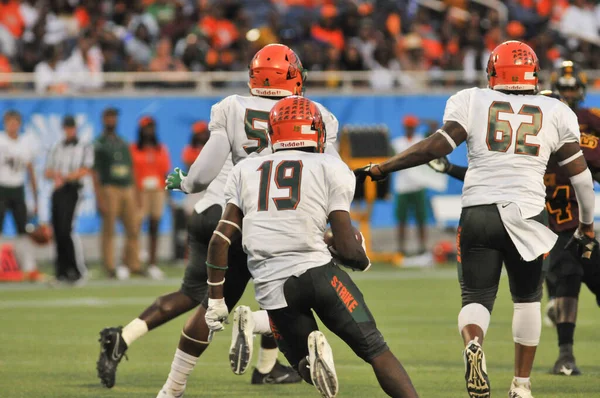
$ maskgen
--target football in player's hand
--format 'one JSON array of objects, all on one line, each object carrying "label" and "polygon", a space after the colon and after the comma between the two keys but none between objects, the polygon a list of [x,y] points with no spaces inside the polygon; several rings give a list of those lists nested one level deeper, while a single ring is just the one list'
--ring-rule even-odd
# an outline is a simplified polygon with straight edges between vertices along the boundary
[{"label": "football in player's hand", "polygon": [[[324,236],[324,240],[327,246],[335,250],[335,243],[333,237],[333,233],[330,227],[325,232]],[[358,242],[362,245],[363,243],[363,237],[359,230],[354,227],[352,227],[354,231],[355,236]]]},{"label": "football in player's hand", "polygon": [[48,243],[52,240],[53,235],[52,230],[47,224],[42,224],[35,227],[30,227],[29,237],[37,244],[40,245],[44,245]]}]

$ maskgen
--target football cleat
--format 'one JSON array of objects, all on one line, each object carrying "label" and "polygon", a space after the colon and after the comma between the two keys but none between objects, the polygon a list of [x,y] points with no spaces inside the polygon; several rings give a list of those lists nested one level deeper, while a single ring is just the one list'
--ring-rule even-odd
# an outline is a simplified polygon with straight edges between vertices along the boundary
[{"label": "football cleat", "polygon": [[310,370],[311,380],[323,398],[332,398],[336,396],[339,390],[339,386],[334,364],[332,350],[325,337],[320,331],[313,331],[308,338],[308,346],[309,354],[308,359]]},{"label": "football cleat", "polygon": [[558,375],[573,376],[581,375],[581,371],[578,368],[576,364],[575,359],[573,355],[561,355],[556,361],[552,371],[552,374]]},{"label": "football cleat", "polygon": [[233,325],[232,330],[232,340],[229,352],[230,365],[233,372],[238,375],[244,374],[251,360],[253,351],[254,321],[253,315],[251,309],[247,306],[238,306],[234,311]]},{"label": "football cleat", "polygon": [[478,342],[478,337],[468,343],[463,353],[463,357],[465,365],[465,377],[467,389],[470,398],[490,398],[490,383],[488,378],[486,365],[485,356],[481,346]]},{"label": "football cleat", "polygon": [[511,387],[508,393],[508,398],[533,398],[531,391],[531,384],[529,383],[525,384],[527,385],[519,384],[518,384],[513,378],[513,381],[511,385]]},{"label": "football cleat", "polygon": [[550,299],[547,303],[545,307],[544,316],[544,322],[545,326],[550,327],[556,327],[556,312],[555,299]]},{"label": "football cleat", "polygon": [[175,394],[169,391],[165,388],[163,386],[163,388],[158,394],[156,398],[179,398],[183,397],[183,393],[179,395],[175,395]]},{"label": "football cleat", "polygon": [[302,381],[302,379],[296,370],[290,367],[282,365],[279,361],[277,361],[273,368],[268,374],[264,374],[260,372],[255,368],[252,375],[251,384],[287,384],[298,383]]},{"label": "football cleat", "polygon": [[117,367],[124,355],[127,349],[127,345],[122,338],[122,327],[115,328],[105,328],[100,333],[100,354],[97,363],[97,372],[102,384],[108,388],[112,388],[115,384]]}]

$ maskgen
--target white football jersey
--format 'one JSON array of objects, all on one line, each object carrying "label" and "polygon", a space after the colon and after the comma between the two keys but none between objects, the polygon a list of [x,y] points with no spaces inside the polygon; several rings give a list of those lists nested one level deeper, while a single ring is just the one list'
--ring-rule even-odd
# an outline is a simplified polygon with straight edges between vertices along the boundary
[{"label": "white football jersey", "polygon": [[447,101],[443,122],[452,121],[459,122],[467,132],[468,162],[469,166],[466,174],[462,198],[462,207],[510,202],[518,205],[524,218],[530,218],[540,213],[545,205],[545,189],[543,178],[550,155],[566,143],[579,141],[579,127],[577,117],[567,105],[558,100],[540,95],[521,95],[507,94],[489,89],[472,88],[458,92]]},{"label": "white football jersey", "polygon": [[[211,183],[206,190],[206,195],[195,204],[195,212],[200,213],[214,204],[219,204],[224,208],[225,200],[223,192],[228,175],[234,165],[251,154],[264,155],[272,153],[269,143],[267,125],[269,114],[273,106],[278,100],[254,96],[231,95],[213,106],[211,110],[211,116],[209,127],[211,134],[224,135],[229,141],[231,148],[231,155],[227,160],[218,176]],[[329,154],[335,147],[339,124],[335,116],[319,103],[315,103],[321,112],[326,128],[327,150]]]},{"label": "white football jersey", "polygon": [[0,132],[0,186],[5,187],[18,187],[24,185],[26,179],[27,169],[27,165],[33,161],[34,157],[34,152],[30,142],[20,135],[15,139],[8,137],[4,132]]},{"label": "white football jersey", "polygon": [[343,161],[331,155],[287,150],[260,157],[251,157],[235,166],[229,176],[225,190],[226,201],[240,208],[244,214],[242,246],[248,255],[248,267],[254,280],[257,301],[263,309],[276,309],[287,306],[282,286],[289,277],[303,274],[306,270],[325,265],[332,260],[323,238],[330,213],[337,210],[349,211],[354,194],[355,184],[354,174]]}]

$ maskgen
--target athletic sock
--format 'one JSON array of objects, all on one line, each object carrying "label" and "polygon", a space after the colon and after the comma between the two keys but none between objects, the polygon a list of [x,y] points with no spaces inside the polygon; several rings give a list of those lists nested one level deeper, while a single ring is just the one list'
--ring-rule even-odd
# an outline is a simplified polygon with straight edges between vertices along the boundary
[{"label": "athletic sock", "polygon": [[525,378],[523,377],[514,377],[514,383],[519,387],[525,387],[528,389],[530,389],[530,377]]},{"label": "athletic sock", "polygon": [[258,354],[258,358],[256,368],[260,373],[265,374],[269,374],[274,367],[278,357],[278,352],[279,352],[277,348],[271,349],[266,349],[261,347]]},{"label": "athletic sock", "polygon": [[136,318],[123,328],[122,333],[122,337],[128,347],[136,340],[144,335],[148,332],[148,327],[145,321],[138,318]]},{"label": "athletic sock", "polygon": [[564,322],[566,323],[558,323],[556,327],[558,335],[558,342],[559,346],[567,345],[568,344],[572,345],[574,341],[574,337],[575,323]]},{"label": "athletic sock", "polygon": [[188,378],[195,366],[198,358],[188,354],[181,350],[177,349],[172,363],[170,372],[167,380],[163,387],[164,390],[176,397],[182,397],[185,389]]},{"label": "athletic sock", "polygon": [[36,261],[34,255],[34,248],[31,239],[26,235],[19,235],[15,241],[15,249],[16,255],[20,268],[24,272],[32,272],[36,270]]},{"label": "athletic sock", "polygon": [[254,311],[252,314],[254,321],[254,328],[253,333],[262,335],[271,333],[270,323],[267,311],[263,310],[258,311]]}]

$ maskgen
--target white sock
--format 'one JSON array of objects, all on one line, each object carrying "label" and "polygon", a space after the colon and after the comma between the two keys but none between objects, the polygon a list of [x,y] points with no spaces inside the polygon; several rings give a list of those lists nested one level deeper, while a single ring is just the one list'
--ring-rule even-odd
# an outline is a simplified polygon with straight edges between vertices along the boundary
[{"label": "white sock", "polygon": [[259,334],[263,335],[272,333],[269,320],[268,314],[266,310],[259,310],[261,311],[256,311],[252,313],[254,321],[254,334]]},{"label": "white sock", "polygon": [[136,340],[144,335],[148,332],[148,327],[145,321],[138,318],[136,318],[123,328],[122,333],[122,337],[128,347]]},{"label": "white sock", "polygon": [[15,250],[20,269],[24,272],[31,272],[36,270],[36,263],[34,255],[34,249],[31,239],[26,235],[19,235],[15,241]]},{"label": "white sock", "polygon": [[176,397],[182,397],[186,386],[187,380],[195,365],[198,359],[199,358],[188,354],[179,349],[177,349],[172,363],[170,372],[167,380],[162,389]]},{"label": "white sock", "polygon": [[261,347],[258,354],[258,358],[256,368],[260,373],[265,374],[270,373],[274,366],[277,360],[279,351],[277,348],[271,349],[266,349]]},{"label": "white sock", "polygon": [[514,377],[515,384],[518,386],[523,387],[521,386],[528,388],[529,390],[530,386],[530,379],[529,377],[525,378],[521,377]]}]

